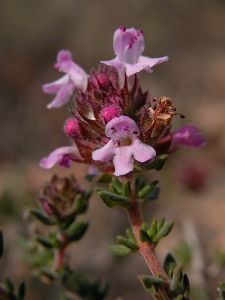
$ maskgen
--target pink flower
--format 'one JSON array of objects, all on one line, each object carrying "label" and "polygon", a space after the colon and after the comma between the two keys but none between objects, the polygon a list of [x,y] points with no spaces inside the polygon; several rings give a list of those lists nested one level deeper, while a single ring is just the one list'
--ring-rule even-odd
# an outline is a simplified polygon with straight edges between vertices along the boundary
[{"label": "pink flower", "polygon": [[145,69],[149,73],[153,72],[152,67],[157,64],[167,61],[169,57],[165,56],[160,58],[152,58],[141,55],[144,50],[144,43],[143,32],[134,28],[127,29],[123,26],[115,31],[114,36],[113,43],[114,51],[116,56],[113,60],[105,61],[100,61],[103,63],[114,67],[121,70],[125,70],[127,76],[130,76]]},{"label": "pink flower", "polygon": [[171,152],[176,150],[182,146],[183,145],[185,145],[191,147],[200,147],[206,145],[206,142],[204,134],[200,132],[196,126],[192,125],[185,125],[183,126],[177,130],[176,130],[171,133],[172,137],[171,144],[169,150]]},{"label": "pink flower", "polygon": [[92,159],[96,161],[107,162],[113,159],[113,162],[115,169],[114,175],[118,176],[126,174],[130,172],[134,169],[134,160],[141,162],[147,161],[155,157],[156,153],[154,149],[150,146],[141,142],[138,138],[140,132],[138,127],[133,120],[126,116],[120,116],[112,119],[106,126],[105,132],[107,137],[111,138],[109,142],[104,146],[100,149],[96,150],[92,153]]},{"label": "pink flower", "polygon": [[53,167],[57,163],[64,167],[70,167],[72,159],[73,160],[78,161],[82,161],[82,159],[76,145],[72,146],[61,147],[56,149],[52,152],[46,157],[42,158],[39,164],[42,168],[49,169]]},{"label": "pink flower", "polygon": [[68,102],[70,97],[75,89],[85,92],[87,87],[88,76],[84,70],[72,60],[72,55],[70,51],[64,50],[60,50],[57,56],[57,63],[55,63],[55,68],[62,72],[67,73],[63,77],[51,83],[43,85],[43,92],[51,94],[56,94],[56,96],[47,106],[47,108],[58,108],[62,106]]}]

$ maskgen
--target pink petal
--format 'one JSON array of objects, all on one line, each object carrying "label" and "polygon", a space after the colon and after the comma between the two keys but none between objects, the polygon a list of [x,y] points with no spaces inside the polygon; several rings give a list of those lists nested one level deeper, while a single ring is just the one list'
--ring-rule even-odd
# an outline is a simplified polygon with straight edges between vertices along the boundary
[{"label": "pink petal", "polygon": [[143,31],[137,30],[134,28],[126,29],[123,27],[115,31],[114,36],[113,43],[114,51],[119,60],[124,62],[126,63],[133,64],[137,63],[139,57],[143,51],[144,49],[144,40],[142,32]]},{"label": "pink petal", "polygon": [[145,70],[145,66],[141,65],[143,64],[138,64],[138,63],[136,64],[132,64],[134,65],[128,64],[126,64],[126,74],[128,77],[133,75],[143,70],[144,68]]},{"label": "pink petal", "polygon": [[99,149],[95,150],[92,154],[92,159],[95,161],[107,162],[111,160],[115,154],[114,142],[111,139],[106,145]]},{"label": "pink petal", "polygon": [[180,147],[180,146],[185,145],[191,147],[200,147],[206,145],[206,142],[204,134],[200,132],[198,128],[196,126],[192,125],[185,125],[178,129],[173,132],[172,133],[172,141],[170,147],[170,151],[173,151]]},{"label": "pink petal", "polygon": [[58,108],[62,106],[68,102],[73,91],[73,85],[70,83],[68,83],[61,87],[61,88],[54,99],[50,102],[47,106],[48,109],[53,108]]},{"label": "pink petal", "polygon": [[84,70],[77,64],[72,60],[72,55],[70,51],[65,50],[61,50],[58,54],[57,59],[57,68],[61,71],[67,73],[70,79],[73,83],[75,88],[77,88],[83,91],[83,93],[86,89],[87,85],[88,76]]},{"label": "pink petal", "polygon": [[167,56],[162,57],[158,58],[152,58],[144,56],[141,55],[138,60],[138,64],[139,64],[143,65],[145,70],[151,73],[152,72],[151,68],[156,65],[167,61],[169,60],[169,57]]},{"label": "pink petal", "polygon": [[61,65],[62,64],[66,62],[71,61],[72,61],[72,55],[71,51],[67,50],[60,50],[57,55],[57,62],[59,69]]},{"label": "pink petal", "polygon": [[74,87],[84,92],[86,91],[88,80],[88,76],[84,70],[78,65],[73,62],[70,62],[69,67],[67,71],[67,73],[69,76],[69,77],[74,84]]},{"label": "pink petal", "polygon": [[62,87],[63,86],[68,83],[69,79],[68,75],[64,75],[64,76],[57,80],[51,83],[45,84],[44,84],[42,88],[45,93],[52,94],[56,94]]},{"label": "pink petal", "polygon": [[117,58],[111,60],[105,61],[101,61],[101,63],[114,67],[120,70],[124,70],[126,68],[126,64],[118,59],[118,57],[115,57]]},{"label": "pink petal", "polygon": [[107,137],[117,137],[117,133],[119,135],[123,133],[124,131],[126,135],[127,135],[126,131],[124,130],[129,129],[131,135],[133,136],[133,132],[137,132],[134,134],[139,135],[140,132],[138,127],[134,120],[133,120],[127,116],[119,116],[121,117],[116,117],[111,120],[111,121],[107,123],[105,131]]},{"label": "pink petal", "polygon": [[55,164],[60,163],[62,162],[65,157],[70,158],[70,156],[73,158],[78,157],[76,158],[81,158],[77,148],[75,147],[77,146],[68,146],[66,147],[62,147],[58,148],[52,152],[46,157],[42,158],[39,164],[42,168],[48,169],[53,167]]},{"label": "pink petal", "polygon": [[156,156],[156,152],[155,151],[152,147],[148,145],[143,143],[137,138],[130,147],[132,147],[132,152],[135,160],[139,161],[140,162],[145,162],[149,160],[154,158]]},{"label": "pink petal", "polygon": [[125,146],[121,147],[118,147],[116,150],[116,154],[114,157],[113,162],[115,169],[114,175],[119,176],[124,175],[130,172],[134,169],[134,159],[132,154],[132,150],[130,146]]}]

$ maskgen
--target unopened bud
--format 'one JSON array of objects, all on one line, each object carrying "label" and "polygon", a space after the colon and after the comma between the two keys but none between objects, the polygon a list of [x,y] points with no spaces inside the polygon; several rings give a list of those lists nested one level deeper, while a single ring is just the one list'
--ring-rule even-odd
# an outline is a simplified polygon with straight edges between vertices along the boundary
[{"label": "unopened bud", "polygon": [[114,117],[118,117],[120,115],[120,111],[119,111],[118,107],[110,105],[111,106],[107,106],[102,110],[101,115],[105,122],[107,123],[113,119]]},{"label": "unopened bud", "polygon": [[80,130],[79,121],[73,118],[69,118],[68,120],[67,118],[66,124],[65,122],[64,129],[65,133],[72,137],[76,137],[80,134]]}]

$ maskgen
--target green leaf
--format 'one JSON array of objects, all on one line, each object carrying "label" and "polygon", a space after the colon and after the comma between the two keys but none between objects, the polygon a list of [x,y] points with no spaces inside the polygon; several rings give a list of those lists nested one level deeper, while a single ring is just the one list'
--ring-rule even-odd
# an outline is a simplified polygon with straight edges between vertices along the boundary
[{"label": "green leaf", "polygon": [[160,188],[159,187],[155,187],[155,188],[141,200],[145,203],[146,203],[150,201],[155,200],[159,197]]},{"label": "green leaf", "polygon": [[36,241],[46,248],[50,249],[54,247],[54,246],[51,241],[47,238],[43,236],[40,236],[40,235],[36,237]]},{"label": "green leaf", "polygon": [[14,285],[10,278],[6,278],[5,281],[5,285],[8,292],[13,293],[14,293],[15,287],[14,289]]},{"label": "green leaf", "polygon": [[18,296],[21,300],[22,299],[25,297],[26,289],[25,284],[26,283],[22,282],[19,287],[18,292]]},{"label": "green leaf", "polygon": [[66,232],[67,238],[69,242],[76,241],[78,240],[83,236],[87,229],[89,224],[85,222],[79,221],[80,222],[76,222],[71,225],[70,226],[67,230]]},{"label": "green leaf", "polygon": [[131,250],[130,249],[123,245],[112,245],[111,244],[110,249],[114,254],[121,256],[124,256],[130,253]]},{"label": "green leaf", "polygon": [[40,210],[35,209],[31,209],[30,211],[33,216],[34,216],[40,221],[44,224],[47,225],[54,225],[56,224],[56,220],[50,217],[45,214]]},{"label": "green leaf", "polygon": [[82,197],[83,196],[85,200],[89,200],[93,193],[93,188],[90,188],[86,190],[82,193]]},{"label": "green leaf", "polygon": [[126,234],[129,239],[136,243],[137,243],[136,237],[135,236],[133,232],[130,228],[127,228],[126,230]]},{"label": "green leaf", "polygon": [[147,233],[151,239],[152,240],[155,236],[157,233],[157,220],[154,218],[151,224],[151,226],[147,231]]},{"label": "green leaf", "polygon": [[139,249],[139,246],[133,241],[128,239],[128,238],[121,236],[117,236],[116,239],[117,239],[117,243],[125,246],[135,251]]},{"label": "green leaf", "polygon": [[119,195],[119,192],[118,191],[112,183],[110,184],[109,185],[109,192],[113,194]]},{"label": "green leaf", "polygon": [[95,191],[98,193],[102,191],[108,191],[104,188],[100,187],[95,187],[94,190]]},{"label": "green leaf", "polygon": [[112,174],[110,173],[104,173],[100,175],[96,178],[96,180],[97,182],[102,183],[106,183],[111,182],[112,178]]},{"label": "green leaf", "polygon": [[154,235],[153,242],[155,243],[159,242],[161,238],[162,238],[169,234],[170,231],[172,230],[174,223],[173,221],[168,221],[168,223],[167,221],[155,236]]},{"label": "green leaf", "polygon": [[82,197],[84,196],[80,194],[78,194],[75,199],[74,202],[72,210],[73,214],[77,214],[84,213],[87,209],[88,205],[87,203],[87,199],[84,199],[85,197],[86,196]]},{"label": "green leaf", "polygon": [[180,267],[179,265],[175,267],[173,272],[172,279],[170,287],[171,291],[176,291],[178,288],[178,286],[182,278],[183,274],[182,275],[182,270],[181,265]]},{"label": "green leaf", "polygon": [[154,169],[158,171],[160,171],[163,167],[167,159],[168,155],[164,154],[162,155],[161,155],[152,160],[147,163],[143,164],[143,168],[147,170]]},{"label": "green leaf", "polygon": [[125,197],[129,197],[129,195],[130,195],[132,191],[131,190],[130,181],[128,180],[127,179],[123,185],[123,194]]},{"label": "green leaf", "polygon": [[140,177],[137,177],[135,180],[135,185],[136,191],[138,191],[142,189],[145,185],[144,179],[143,181]]},{"label": "green leaf", "polygon": [[112,183],[120,195],[123,194],[123,185],[119,180],[118,178],[114,176],[112,179]]},{"label": "green leaf", "polygon": [[2,257],[4,249],[4,246],[3,233],[2,229],[0,227],[0,259]]},{"label": "green leaf", "polygon": [[96,175],[89,174],[85,176],[85,179],[89,181],[90,182],[106,183],[111,182],[112,176],[112,174],[108,173],[102,173],[104,174]]},{"label": "green leaf", "polygon": [[102,191],[98,193],[100,197],[103,201],[108,207],[118,206],[125,207],[129,207],[130,205],[130,200],[126,197],[118,195],[116,195],[112,193],[106,191]]},{"label": "green leaf", "polygon": [[71,224],[75,222],[76,218],[76,214],[73,212],[66,215],[62,216],[60,216],[59,220],[60,226],[62,229],[67,229]]},{"label": "green leaf", "polygon": [[154,277],[149,275],[139,275],[138,278],[143,284],[146,289],[148,290],[156,284],[157,285],[163,286],[165,283],[163,279],[158,277]]},{"label": "green leaf", "polygon": [[141,228],[140,231],[140,238],[142,242],[148,241],[146,242],[152,242],[152,240],[150,236],[148,235],[147,231]]},{"label": "green leaf", "polygon": [[172,272],[173,274],[174,269],[177,265],[177,264],[173,256],[171,255],[173,254],[168,253],[166,257],[164,262],[163,267],[165,271],[169,277],[172,277]]},{"label": "green leaf", "polygon": [[165,217],[164,219],[163,217],[159,219],[157,223],[157,232],[161,229],[165,222]]},{"label": "green leaf", "polygon": [[146,196],[154,189],[158,182],[158,180],[154,181],[153,180],[150,184],[146,185],[140,190],[139,189],[138,195],[137,193],[138,198],[144,198]]}]

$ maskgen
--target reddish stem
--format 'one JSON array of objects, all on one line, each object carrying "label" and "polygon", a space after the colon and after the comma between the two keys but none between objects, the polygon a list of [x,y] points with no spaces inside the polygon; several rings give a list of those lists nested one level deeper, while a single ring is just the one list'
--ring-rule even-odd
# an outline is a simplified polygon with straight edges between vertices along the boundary
[{"label": "reddish stem", "polygon": [[157,258],[154,250],[148,242],[142,242],[140,236],[140,229],[143,222],[143,220],[140,208],[140,204],[135,200],[133,200],[130,207],[127,210],[129,220],[133,231],[137,240],[137,241],[139,248],[139,253],[142,255],[146,262],[153,276],[157,277],[159,276],[164,279],[165,282],[169,285],[170,280],[169,279],[167,275],[161,266]]},{"label": "reddish stem", "polygon": [[57,249],[56,249],[54,254],[54,258],[53,269],[57,271],[58,270],[64,267],[64,260],[65,254],[64,247],[61,248]]},{"label": "reddish stem", "polygon": [[61,246],[55,250],[54,256],[53,269],[57,271],[58,270],[64,267],[65,261],[65,249],[67,245],[66,242],[66,238],[64,233],[62,232],[60,232]]}]

